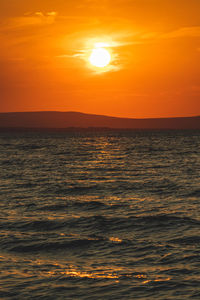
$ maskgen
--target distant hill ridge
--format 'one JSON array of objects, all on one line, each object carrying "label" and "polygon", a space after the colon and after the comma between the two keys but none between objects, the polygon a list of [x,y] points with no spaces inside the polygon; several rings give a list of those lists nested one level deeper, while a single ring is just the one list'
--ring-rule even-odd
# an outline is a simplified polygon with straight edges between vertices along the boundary
[{"label": "distant hill ridge", "polygon": [[192,117],[163,118],[149,118],[143,119],[125,118],[113,117],[101,115],[89,114],[71,111],[67,112],[49,111],[43,111],[39,112],[20,112],[4,113],[0,113],[0,128],[42,128],[46,129],[50,128],[61,129],[72,127],[79,128],[86,128],[91,127],[100,128],[127,129],[200,129],[200,116]]}]

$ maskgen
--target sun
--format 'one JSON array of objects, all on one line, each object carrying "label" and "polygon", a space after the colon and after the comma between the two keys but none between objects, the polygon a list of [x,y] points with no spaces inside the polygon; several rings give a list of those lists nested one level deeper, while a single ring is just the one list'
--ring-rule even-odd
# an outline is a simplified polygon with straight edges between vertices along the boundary
[{"label": "sun", "polygon": [[92,51],[92,52],[89,58],[90,63],[94,66],[100,68],[106,67],[110,62],[111,60],[111,56],[108,50],[103,47],[102,43],[99,43]]}]

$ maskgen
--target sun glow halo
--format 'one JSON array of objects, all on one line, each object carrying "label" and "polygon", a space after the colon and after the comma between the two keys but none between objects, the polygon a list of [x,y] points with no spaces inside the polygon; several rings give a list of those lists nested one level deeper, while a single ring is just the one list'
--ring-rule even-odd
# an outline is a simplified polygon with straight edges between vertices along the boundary
[{"label": "sun glow halo", "polygon": [[101,68],[105,67],[109,64],[111,60],[111,56],[108,50],[107,50],[103,47],[103,43],[99,43],[96,48],[93,49],[91,54],[89,58],[90,63],[94,66],[97,67]]}]

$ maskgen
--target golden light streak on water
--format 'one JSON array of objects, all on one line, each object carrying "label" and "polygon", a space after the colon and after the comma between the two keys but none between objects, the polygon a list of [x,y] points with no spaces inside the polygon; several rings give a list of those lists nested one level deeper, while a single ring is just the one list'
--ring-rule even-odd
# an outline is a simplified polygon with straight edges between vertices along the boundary
[{"label": "golden light streak on water", "polygon": [[109,240],[113,242],[121,243],[123,241],[117,237],[110,237]]}]

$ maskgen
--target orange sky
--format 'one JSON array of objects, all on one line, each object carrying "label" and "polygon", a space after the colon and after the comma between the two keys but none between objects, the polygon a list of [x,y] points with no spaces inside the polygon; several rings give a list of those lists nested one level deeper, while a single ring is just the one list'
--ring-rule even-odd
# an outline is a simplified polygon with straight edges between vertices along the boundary
[{"label": "orange sky", "polygon": [[[200,115],[200,0],[194,0],[75,0],[0,0],[0,112],[17,111],[34,111],[45,110],[76,111],[117,116],[142,118],[151,117],[189,116]],[[97,42],[107,43],[113,60],[108,67],[98,70],[92,67],[88,60],[88,56]]]}]

